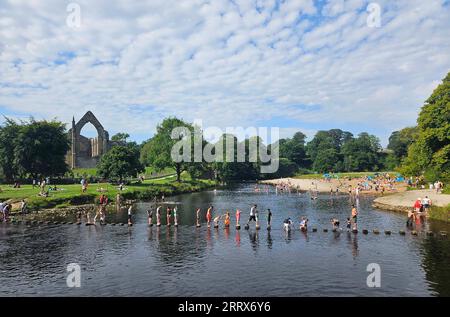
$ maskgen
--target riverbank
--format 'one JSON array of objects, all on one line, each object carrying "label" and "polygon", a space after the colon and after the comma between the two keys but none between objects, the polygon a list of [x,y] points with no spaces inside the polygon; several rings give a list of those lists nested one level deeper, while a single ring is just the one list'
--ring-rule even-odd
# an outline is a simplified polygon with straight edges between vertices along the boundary
[{"label": "riverbank", "polygon": [[[89,184],[87,191],[84,193],[81,192],[81,185],[77,184],[69,185],[56,185],[56,190],[49,190],[49,197],[42,197],[38,195],[39,191],[38,187],[33,188],[31,185],[24,185],[19,188],[13,188],[10,186],[1,185],[0,201],[13,204],[13,214],[20,210],[20,202],[24,199],[27,203],[27,210],[32,213],[37,211],[41,212],[45,210],[61,211],[62,212],[72,210],[78,206],[88,206],[96,204],[101,194],[106,195],[111,203],[115,202],[117,193],[120,194],[122,201],[136,201],[134,200],[148,201],[164,195],[166,197],[173,195],[202,191],[217,186],[216,182],[209,180],[194,180],[184,177],[181,182],[176,182],[176,176],[171,176],[127,185],[121,190],[116,186],[106,183],[97,183]],[[53,187],[52,183],[48,188]]]},{"label": "riverbank", "polygon": [[433,190],[427,190],[412,190],[376,198],[373,202],[373,207],[385,210],[401,212],[407,212],[412,209],[415,201],[419,198],[423,199],[426,195],[432,200],[432,206],[429,217],[433,219],[449,221],[448,213],[450,213],[450,195],[446,194],[438,194]]},{"label": "riverbank", "polygon": [[[267,180],[261,181],[262,184],[267,184],[275,186],[281,184],[289,184],[293,187],[298,189],[301,191],[316,191],[320,193],[330,193],[330,191],[336,192],[337,188],[340,193],[348,193],[349,186],[356,187],[358,183],[362,182],[364,178],[338,179],[333,178],[329,180],[322,178],[309,178],[283,178]],[[386,185],[385,189],[385,193],[394,193],[406,191],[406,184],[402,183],[396,183],[394,189],[390,190]],[[365,190],[360,192],[360,194],[381,194],[373,189],[371,190]]]}]

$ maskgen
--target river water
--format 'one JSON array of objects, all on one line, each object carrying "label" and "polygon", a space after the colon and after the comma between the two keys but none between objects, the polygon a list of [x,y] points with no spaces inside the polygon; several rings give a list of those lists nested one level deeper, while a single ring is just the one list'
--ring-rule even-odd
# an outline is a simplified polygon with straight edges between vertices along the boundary
[{"label": "river water", "polygon": [[[425,231],[449,231],[449,226],[441,223],[428,223],[418,226],[419,236],[412,236],[407,229],[405,237],[398,234],[399,229],[405,230],[405,215],[376,210],[371,207],[372,197],[361,197],[358,202],[360,212],[358,222],[360,233],[346,233],[323,232],[323,228],[330,228],[330,217],[338,217],[344,225],[350,211],[350,202],[347,196],[320,195],[317,200],[311,200],[308,194],[275,194],[272,187],[269,192],[254,192],[252,185],[241,185],[236,188],[175,196],[168,199],[171,205],[177,202],[180,227],[146,226],[146,211],[149,203],[139,203],[134,214],[135,226],[33,225],[0,224],[0,296],[32,295],[51,296],[262,296],[450,296],[450,239],[439,236],[427,237]],[[261,230],[256,231],[253,223],[249,230],[230,228],[208,229],[204,221],[205,210],[211,202],[221,214],[228,209],[233,213],[236,208],[243,210],[242,220],[246,221],[251,204],[257,203],[260,211]],[[296,230],[288,234],[282,228],[282,221],[288,216],[298,221],[301,216],[309,217],[309,232],[305,233]],[[78,263],[81,269],[81,287],[69,288],[66,283],[68,263]],[[380,287],[368,287],[366,280],[370,273],[367,268],[372,262],[380,266]],[[202,228],[195,228],[195,207],[202,207]],[[272,231],[267,231],[265,221],[267,207],[273,211]],[[126,222],[126,211],[108,217],[110,221]],[[385,229],[392,230],[392,236],[384,235]],[[365,235],[360,232],[365,227],[371,232]],[[374,228],[381,230],[379,236],[372,233]],[[317,226],[318,232],[310,231]]]}]

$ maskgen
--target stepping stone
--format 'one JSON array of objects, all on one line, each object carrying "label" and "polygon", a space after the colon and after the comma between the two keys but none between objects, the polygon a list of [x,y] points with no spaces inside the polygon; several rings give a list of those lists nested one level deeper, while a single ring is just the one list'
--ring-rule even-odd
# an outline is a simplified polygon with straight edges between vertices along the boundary
[{"label": "stepping stone", "polygon": [[362,232],[364,234],[368,234],[368,230],[367,229],[363,229]]},{"label": "stepping stone", "polygon": [[389,230],[385,230],[385,234],[387,235],[391,235],[391,231]]},{"label": "stepping stone", "polygon": [[414,230],[410,232],[412,233],[411,234],[415,236],[419,235],[418,234],[418,232]]},{"label": "stepping stone", "polygon": [[328,232],[328,229],[323,229],[323,232]]},{"label": "stepping stone", "polygon": [[447,237],[447,231],[440,231],[440,235],[443,237]]},{"label": "stepping stone", "polygon": [[400,230],[399,233],[400,235],[404,235],[407,233],[403,230]]},{"label": "stepping stone", "polygon": [[353,229],[352,232],[352,233],[357,234],[358,232],[358,230],[357,229]]},{"label": "stepping stone", "polygon": [[425,234],[428,236],[433,237],[434,235],[435,234],[431,231],[429,231]]},{"label": "stepping stone", "polygon": [[312,232],[317,232],[317,228],[312,228]]},{"label": "stepping stone", "polygon": [[380,233],[378,229],[374,229],[373,232],[375,234],[379,234]]}]

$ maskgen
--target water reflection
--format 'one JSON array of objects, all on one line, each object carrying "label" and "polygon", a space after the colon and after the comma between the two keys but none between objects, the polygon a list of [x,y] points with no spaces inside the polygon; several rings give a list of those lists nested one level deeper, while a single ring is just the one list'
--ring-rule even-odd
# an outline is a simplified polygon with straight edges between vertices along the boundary
[{"label": "water reflection", "polygon": [[[252,186],[243,186],[234,192],[226,190],[171,197],[172,203],[178,205],[180,227],[148,227],[146,210],[151,205],[144,203],[136,204],[135,226],[46,226],[0,225],[0,295],[24,294],[67,295],[65,268],[71,262],[81,263],[86,283],[78,290],[72,290],[70,295],[102,295],[243,296],[336,295],[374,296],[374,292],[348,278],[342,271],[351,269],[356,280],[365,280],[367,263],[378,262],[384,269],[383,273],[390,277],[376,295],[450,295],[450,241],[439,236],[427,237],[422,233],[415,237],[408,232],[405,236],[372,235],[372,228],[396,231],[405,229],[406,215],[377,211],[371,207],[372,198],[362,197],[354,201],[360,212],[358,221],[360,229],[367,228],[371,232],[367,235],[331,231],[330,218],[335,217],[344,224],[351,211],[351,203],[347,195],[323,195],[313,202],[308,195],[255,193]],[[256,202],[262,211],[269,208],[273,211],[272,231],[267,231],[265,222],[261,221],[261,230],[250,228],[247,232],[237,230],[233,227],[215,229],[205,227],[205,211],[211,203],[216,209],[215,215],[238,208],[247,216],[251,205]],[[298,230],[287,232],[281,229],[283,220],[289,216],[295,219],[305,215],[310,221],[309,226],[318,228],[317,232],[302,233]],[[448,224],[417,223],[415,230],[449,231]],[[107,217],[118,222],[126,222],[126,211],[115,212]],[[195,228],[196,208],[202,208],[202,227]],[[302,281],[301,288],[298,283],[287,283],[280,277],[289,272],[293,281]],[[265,264],[264,271],[255,269],[255,260]],[[242,275],[231,272],[246,271],[245,284]],[[298,255],[294,250],[302,250],[301,262]],[[227,285],[240,285],[238,290]],[[327,279],[323,278],[323,271],[327,271]]]}]

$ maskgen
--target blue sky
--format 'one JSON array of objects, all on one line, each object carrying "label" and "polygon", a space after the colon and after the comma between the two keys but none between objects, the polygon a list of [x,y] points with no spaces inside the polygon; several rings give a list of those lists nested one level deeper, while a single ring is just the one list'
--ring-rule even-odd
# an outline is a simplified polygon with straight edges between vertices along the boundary
[{"label": "blue sky", "polygon": [[[414,124],[421,106],[450,69],[450,1],[436,0],[425,1],[413,0],[383,1],[348,0],[322,1],[303,0],[269,1],[254,0],[224,1],[186,0],[182,1],[160,0],[140,1],[133,5],[124,0],[72,1],[80,7],[80,25],[74,28],[66,20],[72,13],[67,11],[67,2],[55,0],[31,1],[8,0],[0,2],[0,114],[15,118],[55,118],[70,123],[73,115],[77,120],[88,110],[93,111],[111,135],[118,132],[128,132],[133,140],[140,142],[150,137],[161,120],[168,116],[178,116],[188,121],[201,120],[205,126],[229,127],[272,126],[281,128],[281,137],[288,137],[301,130],[311,138],[317,130],[339,128],[357,134],[364,131],[377,135],[385,146],[392,131]],[[368,7],[371,3],[380,8],[381,27],[370,27]],[[85,135],[94,135],[95,129],[86,126]]]}]

